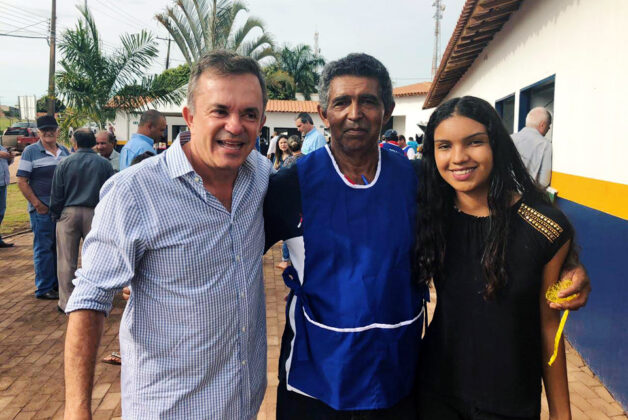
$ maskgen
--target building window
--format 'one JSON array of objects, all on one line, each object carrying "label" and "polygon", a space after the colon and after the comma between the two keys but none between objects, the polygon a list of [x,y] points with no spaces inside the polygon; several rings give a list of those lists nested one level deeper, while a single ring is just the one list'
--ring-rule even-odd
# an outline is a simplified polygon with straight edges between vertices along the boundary
[{"label": "building window", "polygon": [[514,116],[515,98],[514,94],[510,95],[495,102],[495,107],[502,120],[504,125],[510,134],[512,134],[514,130]]},{"label": "building window", "polygon": [[[554,115],[554,108],[555,75],[552,76],[537,82],[520,90],[519,101],[519,113],[518,117],[519,129],[525,128],[525,120],[527,115],[530,110],[536,107],[544,107]],[[547,139],[551,140],[552,130],[550,127],[550,131],[546,136]]]}]

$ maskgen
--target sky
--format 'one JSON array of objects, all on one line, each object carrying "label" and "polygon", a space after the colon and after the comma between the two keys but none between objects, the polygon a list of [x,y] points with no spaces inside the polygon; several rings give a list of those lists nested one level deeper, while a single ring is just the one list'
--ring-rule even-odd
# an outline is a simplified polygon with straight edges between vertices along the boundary
[{"label": "sky", "polygon": [[[328,61],[340,58],[351,52],[365,52],[379,59],[388,69],[395,87],[430,80],[434,40],[434,9],[432,0],[246,0],[250,15],[261,19],[277,45],[314,44],[314,34],[318,30],[321,55]],[[86,2],[97,24],[105,51],[111,51],[120,46],[119,36],[124,33],[133,33],[145,28],[160,38],[168,38],[167,32],[153,17],[173,4],[173,0],[57,0],[57,37],[66,29],[75,27],[79,14],[76,6]],[[46,39],[19,38],[0,36],[0,50],[2,54],[0,69],[0,105],[15,105],[19,95],[35,95],[39,97],[46,93],[48,84],[49,48]],[[0,0],[0,34],[46,37],[52,0]],[[445,49],[465,1],[461,0],[442,0],[446,7],[441,24],[441,54]],[[159,73],[165,69],[167,41],[158,39],[159,56],[150,69],[150,73]],[[171,67],[184,63],[183,57],[173,41],[171,48]],[[57,62],[61,56],[57,49]]]}]

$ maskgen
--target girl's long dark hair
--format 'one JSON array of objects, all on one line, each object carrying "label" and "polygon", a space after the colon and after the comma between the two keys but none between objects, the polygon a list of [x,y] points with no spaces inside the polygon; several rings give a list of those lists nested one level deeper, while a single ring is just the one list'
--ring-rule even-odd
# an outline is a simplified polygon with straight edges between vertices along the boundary
[{"label": "girl's long dark hair", "polygon": [[486,282],[485,297],[492,298],[500,287],[506,282],[505,258],[511,214],[510,208],[517,193],[534,202],[549,202],[548,196],[533,180],[527,171],[513,142],[496,111],[487,101],[471,96],[452,99],[440,105],[432,114],[427,125],[423,145],[422,171],[419,184],[417,236],[415,252],[415,270],[420,283],[427,284],[432,279],[437,279],[442,276],[446,245],[447,222],[454,206],[455,190],[442,179],[436,166],[434,154],[434,131],[441,122],[455,115],[467,117],[485,126],[493,156],[493,168],[490,174],[488,200],[490,215],[486,245],[481,262]]}]

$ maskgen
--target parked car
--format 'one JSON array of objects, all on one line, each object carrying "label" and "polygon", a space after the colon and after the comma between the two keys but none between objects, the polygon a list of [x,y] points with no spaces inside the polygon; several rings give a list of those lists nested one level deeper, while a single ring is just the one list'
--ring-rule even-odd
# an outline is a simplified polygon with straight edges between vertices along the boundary
[{"label": "parked car", "polygon": [[[30,143],[37,141],[38,133],[35,122],[15,122],[13,125],[6,129],[2,136],[2,145],[8,149],[18,149],[16,150],[21,151]],[[27,138],[24,140],[18,143],[18,138]],[[30,141],[31,139],[35,140]]]}]

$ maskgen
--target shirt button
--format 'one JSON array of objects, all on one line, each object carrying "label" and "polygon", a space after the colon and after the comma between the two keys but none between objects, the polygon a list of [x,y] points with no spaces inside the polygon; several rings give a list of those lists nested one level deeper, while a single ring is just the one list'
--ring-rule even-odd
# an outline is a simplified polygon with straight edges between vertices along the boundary
[{"label": "shirt button", "polygon": [[240,297],[244,298],[242,297],[244,297],[244,292],[240,292]]},{"label": "shirt button", "polygon": [[237,254],[235,258],[238,263],[240,260],[240,256],[238,255]]},{"label": "shirt button", "polygon": [[242,363],[242,365],[246,365],[246,360],[243,360]]},{"label": "shirt button", "polygon": [[195,177],[195,182],[200,183],[201,183],[201,178],[199,177]]},{"label": "shirt button", "polygon": [[242,327],[242,332],[246,332],[246,327]]}]

